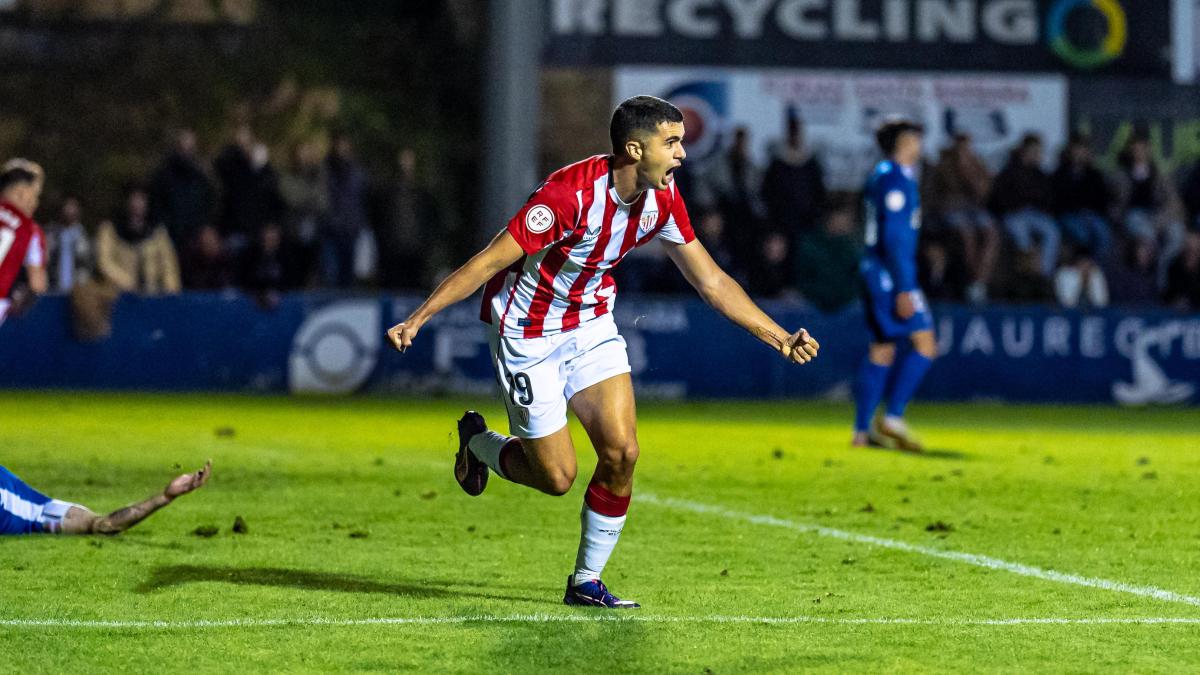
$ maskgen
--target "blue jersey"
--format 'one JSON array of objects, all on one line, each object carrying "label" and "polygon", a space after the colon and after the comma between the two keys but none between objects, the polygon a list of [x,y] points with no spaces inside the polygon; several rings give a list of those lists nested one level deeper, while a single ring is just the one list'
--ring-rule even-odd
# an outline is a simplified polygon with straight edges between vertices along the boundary
[{"label": "blue jersey", "polygon": [[917,183],[910,168],[903,167],[891,161],[883,161],[878,164],[868,180],[864,190],[866,221],[865,234],[866,262],[879,264],[888,272],[896,292],[906,292],[918,289],[916,267],[917,245],[921,218]]},{"label": "blue jersey", "polygon": [[0,535],[38,533],[48,530],[44,512],[46,508],[53,500],[30,487],[4,467],[0,465]]},{"label": "blue jersey", "polygon": [[[891,342],[915,332],[932,329],[932,320],[918,287],[916,264],[920,219],[918,187],[911,170],[889,160],[878,164],[868,180],[864,190],[866,251],[861,266],[866,319],[875,342]],[[895,296],[903,292],[913,292],[915,314],[906,320],[895,315]]]}]

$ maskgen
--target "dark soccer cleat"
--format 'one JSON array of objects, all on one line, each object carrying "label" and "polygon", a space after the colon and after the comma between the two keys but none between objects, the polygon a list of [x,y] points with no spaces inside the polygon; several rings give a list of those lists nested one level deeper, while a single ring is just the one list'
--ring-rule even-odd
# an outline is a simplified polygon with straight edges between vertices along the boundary
[{"label": "dark soccer cleat", "polygon": [[573,575],[569,575],[567,581],[567,586],[563,601],[565,605],[599,607],[613,609],[633,609],[640,608],[639,604],[633,601],[619,599],[610,593],[603,582],[599,580],[588,581],[578,586],[573,585]]},{"label": "dark soccer cleat", "polygon": [[486,424],[483,417],[475,411],[468,410],[458,422],[459,448],[455,458],[454,473],[455,479],[463,490],[470,496],[477,496],[483,492],[487,484],[489,473],[487,465],[477,459],[468,447],[469,440],[474,436],[487,430]]}]

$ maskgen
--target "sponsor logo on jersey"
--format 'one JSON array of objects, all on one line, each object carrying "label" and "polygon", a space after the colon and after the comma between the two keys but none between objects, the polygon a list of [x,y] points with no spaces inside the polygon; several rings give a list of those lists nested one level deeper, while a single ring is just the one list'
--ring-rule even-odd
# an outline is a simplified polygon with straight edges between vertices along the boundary
[{"label": "sponsor logo on jersey", "polygon": [[906,203],[906,197],[902,190],[892,190],[885,195],[885,205],[887,209],[894,212],[898,212],[902,210]]}]

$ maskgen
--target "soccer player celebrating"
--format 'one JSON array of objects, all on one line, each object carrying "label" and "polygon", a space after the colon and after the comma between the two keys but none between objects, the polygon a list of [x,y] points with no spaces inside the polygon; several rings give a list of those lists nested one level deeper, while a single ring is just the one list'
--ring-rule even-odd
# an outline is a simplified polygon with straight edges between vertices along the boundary
[{"label": "soccer player celebrating", "polygon": [[567,425],[567,408],[572,410],[587,433],[599,458],[581,509],[582,532],[574,572],[567,578],[565,604],[630,609],[640,605],[613,596],[599,579],[626,522],[639,446],[636,436],[635,403],[626,346],[611,315],[616,289],[610,271],[634,248],[658,239],[686,278],[712,307],[793,363],[808,363],[820,346],[803,328],[790,335],[759,308],[736,282],[720,269],[695,237],[684,203],[671,175],[685,159],[683,114],[666,100],[641,95],[622,102],[613,113],[610,130],[613,154],[592,157],[553,172],[490,244],[452,274],[406,320],[387,331],[391,341],[401,353],[411,346],[421,327],[440,310],[471,295],[486,282],[481,318],[494,328],[489,342],[513,437],[488,430],[481,415],[470,410],[458,421],[459,445],[453,474],[468,495],[478,495],[485,489],[490,471],[505,479],[555,496],[567,493],[577,476],[576,454]]},{"label": "soccer player celebrating", "polygon": [[38,164],[21,159],[14,159],[5,163],[0,170],[0,324],[2,324],[13,305],[12,294],[14,283],[24,268],[28,280],[29,290],[35,295],[27,297],[19,304],[27,307],[36,295],[47,292],[48,280],[45,268],[45,248],[42,230],[31,218],[39,205],[43,182],[43,172]]},{"label": "soccer player celebrating", "polygon": [[84,506],[50,498],[32,488],[4,467],[0,465],[0,535],[44,533],[114,535],[129,529],[178,497],[202,487],[211,475],[211,459],[201,470],[179,476],[169,483],[162,492],[141,502],[130,505],[104,516],[97,515]]},{"label": "soccer player celebrating", "polygon": [[[917,453],[922,447],[903,419],[905,408],[935,358],[937,346],[932,327],[932,319],[917,283],[916,258],[920,219],[918,192],[914,169],[921,156],[922,126],[906,120],[892,119],[882,124],[875,136],[886,159],[876,166],[867,182],[864,192],[866,218],[865,243],[867,247],[861,265],[865,314],[872,337],[867,356],[860,367],[855,388],[856,413],[853,446],[883,445]],[[887,390],[886,413],[881,419],[871,421]],[[906,344],[897,364],[897,342],[907,337],[912,347]]]}]

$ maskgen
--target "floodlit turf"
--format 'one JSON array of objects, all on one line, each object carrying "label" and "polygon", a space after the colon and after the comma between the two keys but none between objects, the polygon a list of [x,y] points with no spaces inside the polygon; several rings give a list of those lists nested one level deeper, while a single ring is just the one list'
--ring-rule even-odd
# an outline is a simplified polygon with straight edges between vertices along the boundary
[{"label": "floodlit turf", "polygon": [[[35,537],[0,539],[0,664],[8,672],[394,670],[453,672],[766,671],[1196,671],[1200,666],[1200,623],[1127,623],[1125,619],[1200,619],[1200,413],[1193,409],[1155,410],[916,404],[911,418],[935,451],[921,457],[847,448],[848,406],[806,403],[642,403],[639,414],[642,451],[630,520],[605,577],[614,591],[644,604],[639,613],[609,615],[561,606],[562,586],[574,560],[580,500],[593,462],[584,435],[575,429],[583,470],[571,495],[555,499],[494,479],[481,498],[465,497],[452,480],[453,424],[465,401],[381,399],[304,400],[223,396],[0,393],[0,462],[51,495],[106,511],[145,496],[179,472],[215,460],[212,482],[115,539]],[[1123,585],[1132,592],[1072,583],[1049,571]],[[499,402],[476,401],[490,421],[501,421]],[[986,623],[991,620],[1054,618],[1072,623]],[[935,556],[946,551],[991,557],[967,561]],[[208,539],[192,533],[208,524],[220,530]],[[235,517],[244,517],[248,533],[232,533]]]}]

